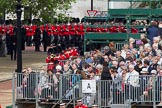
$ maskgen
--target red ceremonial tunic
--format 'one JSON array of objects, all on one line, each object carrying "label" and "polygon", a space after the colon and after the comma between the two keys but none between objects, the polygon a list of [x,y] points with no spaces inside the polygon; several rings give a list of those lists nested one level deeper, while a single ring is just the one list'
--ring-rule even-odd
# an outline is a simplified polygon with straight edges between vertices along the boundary
[{"label": "red ceremonial tunic", "polygon": [[57,33],[57,27],[54,25],[52,25],[51,28],[53,35],[55,35],[56,37]]},{"label": "red ceremonial tunic", "polygon": [[60,25],[57,25],[57,34],[60,36],[62,36],[62,32],[61,27]]},{"label": "red ceremonial tunic", "polygon": [[138,29],[134,28],[131,28],[131,33],[135,34],[138,33]]},{"label": "red ceremonial tunic", "polygon": [[75,28],[73,26],[69,31],[70,35],[75,35],[76,33]]},{"label": "red ceremonial tunic", "polygon": [[85,25],[81,24],[79,26],[79,31],[81,35],[84,35],[84,26]]},{"label": "red ceremonial tunic", "polygon": [[79,106],[75,106],[75,108],[89,108],[85,105],[83,104]]},{"label": "red ceremonial tunic", "polygon": [[10,24],[9,29],[10,33],[9,31],[10,36],[13,36],[14,34],[14,30],[13,25],[12,27]]},{"label": "red ceremonial tunic", "polygon": [[112,26],[113,27],[110,27],[109,31],[111,32],[109,33],[114,33],[118,32],[118,28],[116,26]]}]

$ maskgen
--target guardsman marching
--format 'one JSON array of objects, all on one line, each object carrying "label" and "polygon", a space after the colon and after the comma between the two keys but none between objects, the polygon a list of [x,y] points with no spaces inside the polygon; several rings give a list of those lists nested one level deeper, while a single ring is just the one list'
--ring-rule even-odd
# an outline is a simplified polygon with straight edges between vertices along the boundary
[{"label": "guardsman marching", "polygon": [[32,40],[32,28],[30,26],[26,26],[26,30],[27,42],[27,46],[31,46]]},{"label": "guardsman marching", "polygon": [[71,39],[71,42],[70,40],[72,47],[75,43],[76,40],[75,33],[76,35],[75,31],[76,33],[74,26],[74,24],[71,24],[69,31]]},{"label": "guardsman marching", "polygon": [[52,33],[54,40],[53,38],[52,44],[54,44],[56,46],[58,42],[57,29],[56,25],[52,25],[51,27]]},{"label": "guardsman marching", "polygon": [[60,43],[62,39],[62,33],[61,26],[60,25],[56,25],[57,31],[58,43]]}]

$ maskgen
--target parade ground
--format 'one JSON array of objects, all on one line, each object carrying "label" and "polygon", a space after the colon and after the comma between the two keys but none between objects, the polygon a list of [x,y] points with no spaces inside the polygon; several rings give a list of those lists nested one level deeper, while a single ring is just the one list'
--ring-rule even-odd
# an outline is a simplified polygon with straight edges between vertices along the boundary
[{"label": "parade ground", "polygon": [[[34,50],[34,46],[30,47],[26,47],[25,51],[22,51],[22,58],[23,68],[29,67],[34,68],[34,69],[39,68],[43,65],[45,64],[45,60],[47,52],[39,51],[41,52],[35,52]],[[8,79],[12,77],[12,73],[16,71],[15,70],[17,67],[17,61],[11,61],[10,56],[10,55],[5,56],[7,57],[0,57],[0,81],[5,80],[3,79]],[[41,49],[42,51],[42,46]]]}]

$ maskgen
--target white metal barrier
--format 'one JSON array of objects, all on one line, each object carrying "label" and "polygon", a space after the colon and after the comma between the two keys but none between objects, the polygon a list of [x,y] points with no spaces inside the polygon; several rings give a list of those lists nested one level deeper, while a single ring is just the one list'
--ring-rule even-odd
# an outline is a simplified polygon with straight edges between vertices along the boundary
[{"label": "white metal barrier", "polygon": [[[161,99],[162,81],[162,76],[129,76],[137,80],[126,81],[121,79],[117,79],[113,81],[111,80],[102,80],[96,81],[95,88],[94,86],[92,87],[96,89],[96,92],[84,92],[83,87],[84,89],[83,81],[80,75],[73,74],[71,75],[61,75],[42,73],[35,72],[31,73],[17,73],[16,76],[16,101],[24,99],[37,101],[49,101],[69,101],[73,100],[73,104],[75,104],[75,102],[78,98],[82,98],[84,103],[90,106],[93,104],[97,104],[101,107],[109,107],[115,105],[119,105],[135,103],[147,102],[156,104],[162,101]],[[90,80],[85,82],[89,84],[93,80]],[[90,86],[86,86],[88,90],[88,88]],[[91,90],[91,85],[90,88]]]}]

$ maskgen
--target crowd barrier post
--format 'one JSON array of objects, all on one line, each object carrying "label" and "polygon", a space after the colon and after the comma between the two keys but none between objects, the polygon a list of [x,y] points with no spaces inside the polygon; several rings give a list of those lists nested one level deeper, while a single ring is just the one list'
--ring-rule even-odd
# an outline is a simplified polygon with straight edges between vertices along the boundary
[{"label": "crowd barrier post", "polygon": [[15,108],[15,73],[13,73],[12,76],[12,104],[13,108]]},{"label": "crowd barrier post", "polygon": [[72,95],[73,99],[73,105],[74,103],[73,107],[74,106],[73,108],[75,108],[75,88],[74,87],[72,88],[73,92],[73,97]]},{"label": "crowd barrier post", "polygon": [[101,108],[101,88],[100,90],[101,86],[101,81],[99,81],[98,84],[98,89],[97,87],[98,93],[98,104],[99,108]]},{"label": "crowd barrier post", "polygon": [[156,76],[154,76],[155,78],[153,78],[153,86],[152,93],[153,91],[152,95],[153,94],[152,98],[153,96],[153,108],[156,108],[156,97],[155,92],[156,92],[155,88],[156,90],[155,86],[156,82],[155,83],[156,80]]},{"label": "crowd barrier post", "polygon": [[36,72],[36,83],[35,81],[36,85],[35,95],[36,97],[36,108],[39,108],[39,104],[38,101],[39,103],[38,90],[38,75],[39,77],[38,72]]},{"label": "crowd barrier post", "polygon": [[62,92],[62,80],[63,76],[61,74],[59,77],[59,99],[61,104],[62,102],[63,95]]}]

